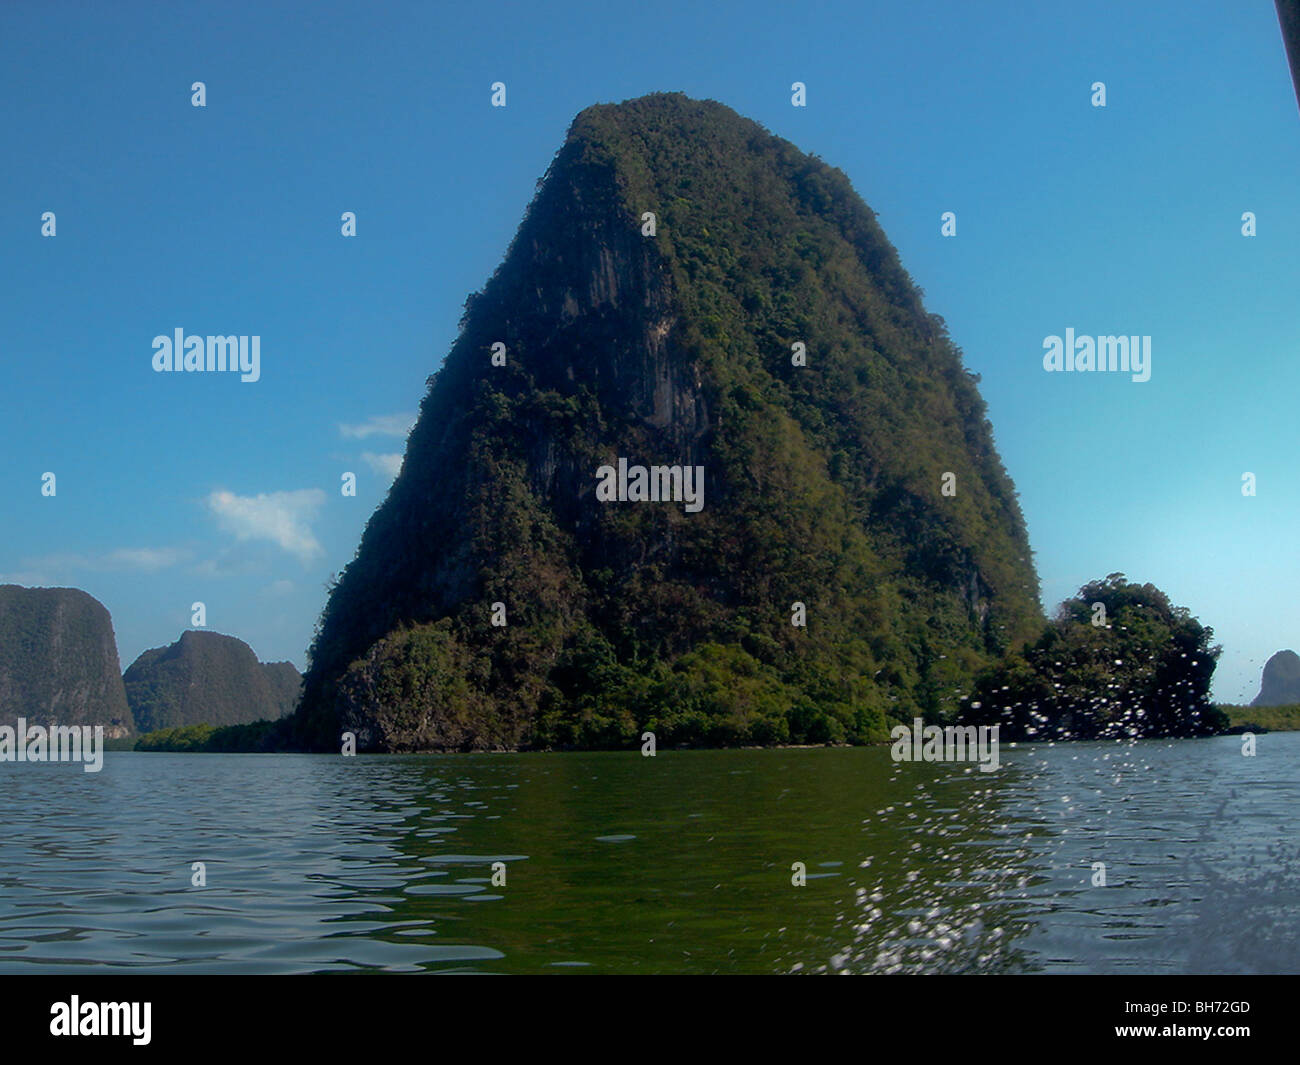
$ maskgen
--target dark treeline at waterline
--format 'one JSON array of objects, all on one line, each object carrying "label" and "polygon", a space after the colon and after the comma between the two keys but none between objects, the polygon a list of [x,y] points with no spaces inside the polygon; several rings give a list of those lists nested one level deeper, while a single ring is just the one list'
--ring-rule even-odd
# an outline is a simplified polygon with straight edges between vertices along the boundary
[{"label": "dark treeline at waterline", "polygon": [[[1209,644],[1214,633],[1152,585],[1131,583],[1117,573],[1084,586],[1075,597],[1063,604],[1041,634],[981,674],[957,716],[926,718],[927,724],[1000,725],[1000,741],[1068,740],[1210,736],[1252,723],[1262,730],[1300,727],[1300,708],[1224,708],[1209,701],[1209,687],[1220,648]],[[222,728],[200,726],[163,730],[139,738],[130,745],[140,751],[262,752],[309,749],[295,733],[293,718]],[[745,743],[675,741],[670,707],[661,708],[647,702],[643,714],[632,719],[625,733],[593,748],[635,749],[648,731],[667,746],[741,746]],[[740,712],[721,691],[715,693],[714,711],[721,716]],[[525,742],[508,749],[555,749],[555,744]],[[851,743],[887,743],[885,736],[862,736]],[[892,713],[888,723],[912,725],[912,720]],[[430,746],[428,750],[455,750],[448,746]],[[725,737],[727,732],[706,733],[706,737]]]}]

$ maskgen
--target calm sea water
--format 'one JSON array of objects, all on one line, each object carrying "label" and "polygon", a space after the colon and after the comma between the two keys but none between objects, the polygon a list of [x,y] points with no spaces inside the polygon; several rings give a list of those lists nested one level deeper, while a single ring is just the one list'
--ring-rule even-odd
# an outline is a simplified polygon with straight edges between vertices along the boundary
[{"label": "calm sea water", "polygon": [[[0,972],[694,972],[1300,972],[1300,733],[1260,736],[1257,757],[1242,757],[1239,738],[1003,747],[1001,771],[985,775],[966,765],[892,763],[887,748],[696,752],[371,757],[109,753],[98,776],[71,764],[0,765]],[[206,864],[206,887],[191,886],[193,862]],[[1105,862],[1107,887],[1093,886],[1093,862]],[[807,866],[806,886],[791,885],[794,862]],[[493,862],[504,863],[506,885],[493,886]]]}]

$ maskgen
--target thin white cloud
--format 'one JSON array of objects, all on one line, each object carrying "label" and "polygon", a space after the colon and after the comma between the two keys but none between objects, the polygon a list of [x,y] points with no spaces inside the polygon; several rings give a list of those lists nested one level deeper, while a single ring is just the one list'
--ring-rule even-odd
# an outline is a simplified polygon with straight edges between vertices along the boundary
[{"label": "thin white cloud", "polygon": [[325,552],[308,524],[326,500],[325,492],[317,488],[283,492],[261,493],[255,496],[240,496],[223,489],[210,493],[205,503],[224,529],[242,541],[265,540],[274,543],[306,564]]},{"label": "thin white cloud", "polygon": [[402,453],[375,453],[367,451],[362,453],[363,460],[369,464],[373,470],[391,480],[396,478],[402,467],[403,457]]},{"label": "thin white cloud", "polygon": [[268,545],[264,550],[259,550],[252,554],[246,550],[226,549],[221,551],[214,557],[201,560],[192,568],[192,572],[203,577],[221,578],[268,573],[274,568],[270,557],[272,550]]},{"label": "thin white cloud", "polygon": [[105,557],[105,561],[112,568],[122,568],[149,571],[155,571],[173,566],[189,557],[189,551],[179,548],[165,547],[163,548],[123,548],[115,550]]},{"label": "thin white cloud", "polygon": [[0,573],[0,584],[11,584],[29,587],[49,587],[56,583],[52,581],[46,573],[38,571],[15,571],[11,572]]},{"label": "thin white cloud", "polygon": [[339,432],[345,439],[365,439],[373,435],[399,437],[403,438],[407,436],[416,421],[416,415],[408,413],[376,416],[363,423],[357,424],[338,424]]},{"label": "thin white cloud", "polygon": [[75,571],[108,572],[117,571],[155,572],[173,566],[191,557],[191,552],[187,549],[169,546],[160,548],[143,547],[135,548],[121,548],[105,553],[59,553],[23,560],[24,571],[6,575],[16,583],[49,582],[52,577]]}]

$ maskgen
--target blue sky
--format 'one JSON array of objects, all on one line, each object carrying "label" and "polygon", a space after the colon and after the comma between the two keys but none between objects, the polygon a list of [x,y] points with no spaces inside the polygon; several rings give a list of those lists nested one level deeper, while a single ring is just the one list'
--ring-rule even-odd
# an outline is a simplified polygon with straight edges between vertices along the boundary
[{"label": "blue sky", "polygon": [[[196,600],[206,603],[208,628],[245,638],[263,659],[304,660],[328,577],[351,559],[367,518],[385,495],[410,417],[454,337],[463,302],[494,270],[573,116],[586,106],[664,90],[717,99],[847,172],[982,381],[998,445],[1021,494],[1048,610],[1088,580],[1114,571],[1157,584],[1213,628],[1224,647],[1214,693],[1224,701],[1253,698],[1265,658],[1300,641],[1297,442],[1300,121],[1272,3],[853,3],[588,3],[92,5],[6,2],[0,12],[0,480],[0,582],[83,587],[112,611],[122,663],[178,637]],[[152,372],[152,338],[175,330],[261,336],[261,378]],[[1152,379],[1043,372],[1043,338],[1065,332],[1152,336]],[[357,212],[357,238],[339,235],[341,212]],[[941,212],[957,212],[957,237],[940,236]],[[507,83],[507,107],[490,107],[490,84]],[[339,494],[344,470],[358,474],[357,498]],[[808,107],[790,106],[793,81],[807,83]],[[1257,214],[1258,236],[1241,236],[1242,212]],[[207,107],[191,107],[192,82],[206,83]],[[1106,83],[1107,107],[1090,105],[1092,82]],[[43,211],[56,212],[57,236],[41,237]],[[57,474],[57,496],[41,496],[43,472]],[[1257,497],[1240,493],[1245,471],[1257,474]]]}]

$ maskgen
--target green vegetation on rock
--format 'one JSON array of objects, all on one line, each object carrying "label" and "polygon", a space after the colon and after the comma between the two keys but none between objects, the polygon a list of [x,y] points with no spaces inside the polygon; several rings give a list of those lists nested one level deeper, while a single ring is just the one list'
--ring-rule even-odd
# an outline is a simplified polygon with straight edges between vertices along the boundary
[{"label": "green vegetation on rock", "polygon": [[[555,158],[502,264],[482,292],[468,298],[460,336],[428,388],[401,472],[323,610],[294,727],[296,743],[337,750],[342,731],[355,731],[362,750],[631,746],[646,728],[666,743],[723,745],[884,740],[890,720],[952,716],[979,672],[1041,629],[1036,577],[1015,490],[998,457],[975,379],[845,175],[719,104],[663,94],[584,110]],[[633,463],[704,466],[705,509],[689,515],[679,503],[597,503],[595,470],[622,457]],[[508,350],[505,366],[492,365],[490,347],[499,340]],[[794,603],[806,604],[807,627],[791,625]],[[508,624],[491,625],[492,603],[504,603]],[[656,235],[642,236],[644,213],[656,214]],[[793,344],[806,345],[807,365],[792,363]],[[955,475],[956,495],[942,493],[944,474]]]},{"label": "green vegetation on rock", "polygon": [[1219,704],[1219,710],[1227,714],[1230,726],[1235,732],[1253,729],[1265,731],[1300,731],[1300,704],[1281,706],[1248,706],[1229,704]]},{"label": "green vegetation on rock", "polygon": [[291,663],[261,664],[248,644],[234,637],[206,631],[186,630],[175,643],[143,652],[124,674],[125,690],[140,733],[195,725],[224,726],[281,718],[294,709],[301,678]]}]

